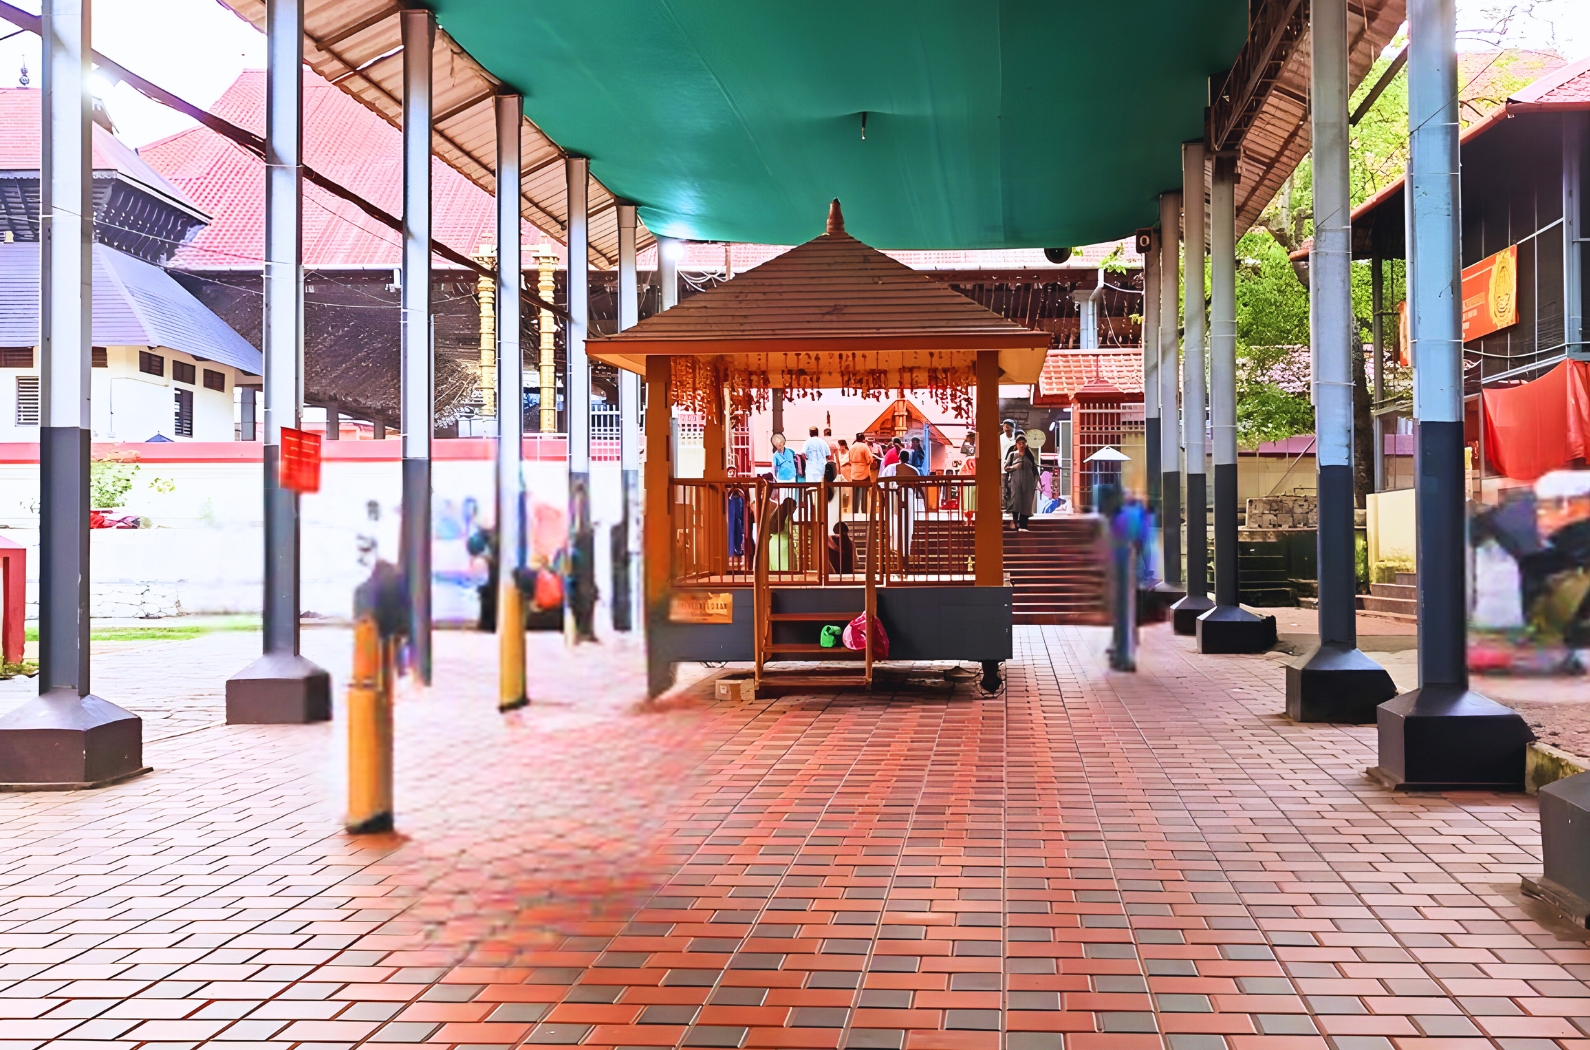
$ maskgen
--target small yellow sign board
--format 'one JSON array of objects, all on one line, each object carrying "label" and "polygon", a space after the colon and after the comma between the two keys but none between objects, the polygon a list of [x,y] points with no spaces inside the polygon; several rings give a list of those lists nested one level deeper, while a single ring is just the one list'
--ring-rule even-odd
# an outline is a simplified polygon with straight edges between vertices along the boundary
[{"label": "small yellow sign board", "polygon": [[669,620],[673,623],[702,624],[729,624],[733,622],[733,592],[680,591],[670,595]]}]

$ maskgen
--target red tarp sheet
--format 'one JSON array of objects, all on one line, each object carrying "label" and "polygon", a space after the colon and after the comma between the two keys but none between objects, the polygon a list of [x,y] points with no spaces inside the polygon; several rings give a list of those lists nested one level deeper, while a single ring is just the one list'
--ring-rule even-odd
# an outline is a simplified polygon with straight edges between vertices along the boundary
[{"label": "red tarp sheet", "polygon": [[1553,470],[1571,465],[1576,458],[1587,458],[1587,440],[1590,436],[1590,362],[1565,361],[1537,380],[1516,386],[1483,391],[1486,457],[1505,477],[1530,482]]}]

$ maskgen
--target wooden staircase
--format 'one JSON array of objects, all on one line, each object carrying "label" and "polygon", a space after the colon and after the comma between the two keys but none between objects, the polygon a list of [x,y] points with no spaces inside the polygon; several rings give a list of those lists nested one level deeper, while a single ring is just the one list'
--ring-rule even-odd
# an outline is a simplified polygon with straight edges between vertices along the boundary
[{"label": "wooden staircase", "polygon": [[[859,566],[865,579],[857,601],[857,587],[779,587],[770,583],[765,543],[757,553],[753,595],[756,689],[809,688],[870,690],[872,682],[874,630],[867,630],[864,650],[851,650],[840,644],[826,648],[818,642],[824,625],[843,627],[863,612],[869,628],[876,623],[876,559],[867,559]],[[872,532],[877,525],[869,518],[862,543],[855,544],[859,548],[876,549]],[[788,668],[768,667],[777,662],[818,663],[817,667]],[[764,500],[758,520],[767,521],[772,506]]]}]

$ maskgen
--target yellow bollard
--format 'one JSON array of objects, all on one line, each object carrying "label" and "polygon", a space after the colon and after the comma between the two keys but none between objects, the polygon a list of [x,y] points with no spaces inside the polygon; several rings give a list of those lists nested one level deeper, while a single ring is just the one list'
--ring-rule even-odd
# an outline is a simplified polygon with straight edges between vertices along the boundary
[{"label": "yellow bollard", "polygon": [[500,574],[497,602],[497,623],[499,646],[499,711],[505,712],[526,706],[529,702],[527,694],[525,634],[523,618],[524,599],[510,570]]},{"label": "yellow bollard", "polygon": [[395,676],[392,665],[393,647],[381,639],[374,618],[362,615],[355,623],[353,666],[348,693],[348,764],[349,780],[347,830],[354,834],[389,832],[393,829],[393,749],[392,688]]}]

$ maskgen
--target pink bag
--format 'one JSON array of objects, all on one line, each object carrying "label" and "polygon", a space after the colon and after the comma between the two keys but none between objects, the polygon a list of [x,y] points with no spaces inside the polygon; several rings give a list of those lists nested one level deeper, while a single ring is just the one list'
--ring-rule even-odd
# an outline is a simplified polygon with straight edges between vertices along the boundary
[{"label": "pink bag", "polygon": [[[859,651],[866,648],[867,631],[866,614],[861,614],[854,618],[844,629],[841,641],[846,648]],[[887,660],[889,653],[889,639],[879,619],[875,617],[873,621],[876,633],[873,643],[873,651],[872,655],[874,660]]]}]

